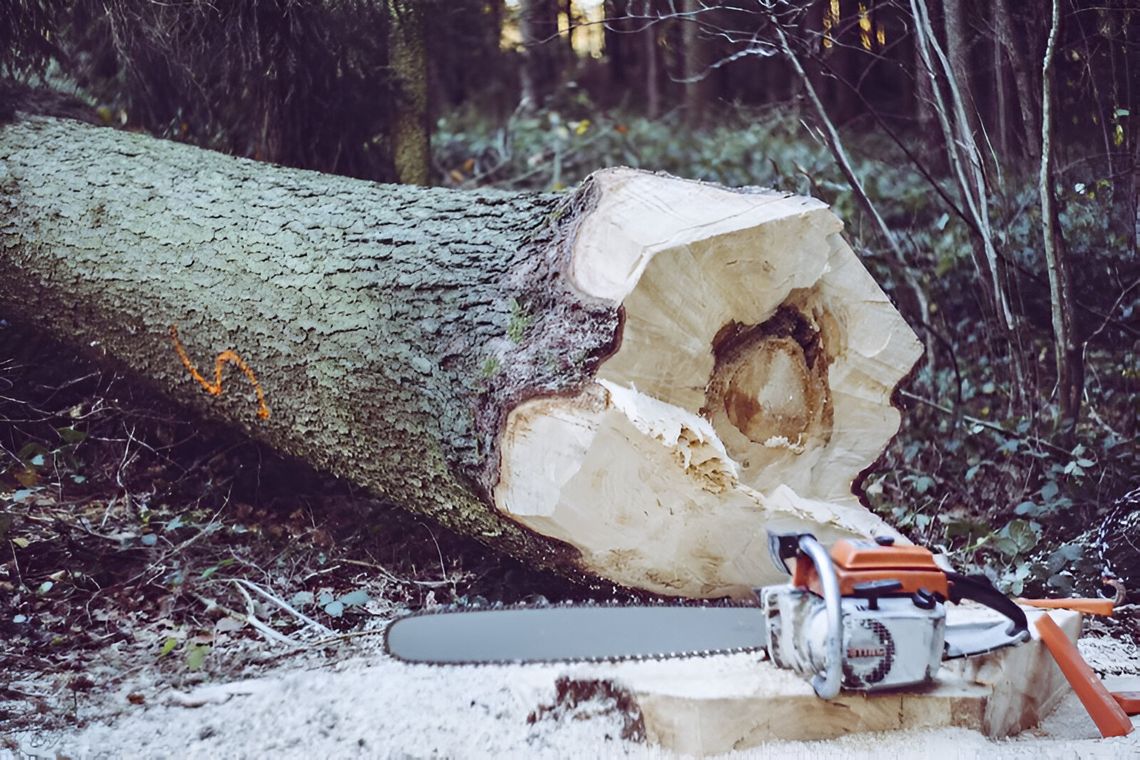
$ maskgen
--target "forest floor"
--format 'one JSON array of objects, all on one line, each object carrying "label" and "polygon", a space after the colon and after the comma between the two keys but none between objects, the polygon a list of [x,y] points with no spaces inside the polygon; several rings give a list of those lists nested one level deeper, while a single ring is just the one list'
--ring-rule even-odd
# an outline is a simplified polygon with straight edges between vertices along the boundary
[{"label": "forest floor", "polygon": [[[557,704],[555,680],[574,666],[520,666],[446,669],[401,664],[383,654],[374,639],[291,655],[288,661],[244,666],[240,675],[175,685],[159,673],[137,668],[137,658],[108,650],[93,658],[86,668],[91,677],[116,684],[109,688],[95,687],[79,696],[46,678],[33,681],[24,688],[46,690],[76,726],[10,732],[4,737],[11,755],[78,758],[145,757],[437,757],[460,758],[515,757],[542,758],[601,757],[668,758],[676,755],[660,748],[621,738],[631,719],[612,699],[601,697],[578,703]],[[934,729],[849,735],[832,741],[770,743],[726,755],[743,758],[839,758],[857,760],[886,757],[1021,758],[1119,758],[1140,755],[1140,731],[1124,738],[1102,739],[1074,695],[1070,697],[1036,729],[997,742],[965,729]],[[1109,662],[1103,638],[1085,642],[1086,657],[1104,667],[1140,669],[1138,653]],[[669,669],[669,662],[637,663],[641,669]],[[275,660],[272,647],[256,646],[263,660]]]},{"label": "forest floor", "polygon": [[[381,634],[386,623],[403,612],[439,604],[581,599],[629,600],[642,597],[611,587],[586,588],[521,566],[224,430],[199,428],[180,413],[112,372],[97,371],[55,345],[10,332],[1,336],[0,445],[8,455],[0,470],[0,716],[0,758],[9,757],[462,757],[670,757],[669,753],[628,736],[635,717],[604,695],[577,703],[559,699],[556,678],[576,666],[433,668],[396,663],[382,651]],[[1140,754],[1140,735],[1103,741],[1075,698],[1069,698],[1040,728],[998,743],[963,728],[859,735],[823,742],[776,742],[742,752],[741,757],[927,757],[1119,757]],[[1083,644],[1087,658],[1104,674],[1140,675],[1136,617],[1090,627]],[[652,662],[635,667],[668,669],[675,664]]]}]

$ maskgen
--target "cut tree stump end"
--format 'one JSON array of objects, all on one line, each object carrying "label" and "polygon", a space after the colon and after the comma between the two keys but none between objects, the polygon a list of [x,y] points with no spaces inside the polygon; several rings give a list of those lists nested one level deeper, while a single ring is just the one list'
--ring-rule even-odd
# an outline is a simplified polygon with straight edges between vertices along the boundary
[{"label": "cut tree stump end", "polygon": [[782,581],[767,555],[767,529],[813,531],[825,544],[844,536],[899,535],[862,506],[853,485],[877,460],[899,427],[900,416],[890,396],[921,355],[921,344],[841,236],[842,222],[820,201],[768,191],[738,190],[627,169],[610,169],[592,176],[593,201],[571,237],[567,277],[582,295],[618,306],[624,314],[615,352],[602,361],[592,381],[574,395],[531,398],[510,411],[501,439],[499,479],[492,498],[502,514],[534,531],[577,548],[586,573],[663,594],[694,597],[747,596],[753,587]]}]

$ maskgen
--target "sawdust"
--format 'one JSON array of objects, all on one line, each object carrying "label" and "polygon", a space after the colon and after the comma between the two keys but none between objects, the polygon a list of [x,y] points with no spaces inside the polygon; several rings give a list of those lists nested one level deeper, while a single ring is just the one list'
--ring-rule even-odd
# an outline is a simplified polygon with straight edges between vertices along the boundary
[{"label": "sawdust", "polygon": [[1131,641],[1105,637],[1101,638],[1086,637],[1078,640],[1078,646],[1084,658],[1094,670],[1103,675],[1129,675],[1140,674],[1140,647]]},{"label": "sawdust", "polygon": [[[117,691],[92,699],[82,710],[90,725],[74,732],[7,735],[0,757],[137,758],[373,757],[380,758],[542,758],[625,757],[648,760],[676,757],[671,752],[620,738],[631,722],[619,703],[605,696],[561,710],[542,710],[555,701],[557,678],[569,669],[564,665],[451,668],[412,666],[391,660],[372,642],[337,657],[315,653],[254,678],[175,692],[144,672],[121,684]],[[1039,728],[1008,740],[992,741],[964,728],[850,735],[841,739],[816,742],[775,742],[723,756],[740,760],[819,758],[874,760],[927,757],[996,760],[1049,757],[1116,758],[1140,756],[1140,731],[1122,739],[1102,739],[1075,697],[1070,697]],[[1082,640],[1082,651],[1095,663],[1113,662],[1118,671],[1140,672],[1140,660],[1134,650],[1123,652],[1115,641]],[[653,678],[655,669],[675,674],[677,663],[648,662],[616,667],[636,667],[643,678]],[[693,667],[734,668],[742,655],[686,664]],[[574,666],[580,674],[611,666]]]}]

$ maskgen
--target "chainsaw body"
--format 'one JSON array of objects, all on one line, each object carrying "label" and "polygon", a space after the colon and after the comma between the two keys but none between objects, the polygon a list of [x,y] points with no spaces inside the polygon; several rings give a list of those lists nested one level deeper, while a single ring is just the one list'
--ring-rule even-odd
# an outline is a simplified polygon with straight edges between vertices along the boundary
[{"label": "chainsaw body", "polygon": [[[928,551],[912,547],[885,546],[871,542],[840,541],[825,556],[832,563],[840,593],[839,668],[842,688],[867,691],[919,684],[933,679],[942,662],[946,623],[945,601],[947,592],[945,576]],[[798,558],[792,583],[761,588],[758,593],[767,627],[770,657],[775,664],[807,675],[826,674],[834,642],[819,572],[812,563],[809,568]]]},{"label": "chainsaw body", "polygon": [[[933,680],[943,659],[974,654],[1014,643],[1028,636],[1023,612],[985,580],[946,572],[936,565],[932,552],[917,546],[894,546],[890,539],[868,540],[839,539],[828,552],[810,534],[775,534],[770,537],[771,556],[779,568],[791,574],[791,583],[760,588],[757,593],[765,621],[769,655],[773,663],[811,677],[818,694],[825,696],[837,694],[840,688],[869,691],[915,685]],[[961,628],[959,640],[947,641],[945,602],[973,598],[1007,615],[1010,626],[986,624]],[[786,562],[794,558],[796,567],[790,572]]]}]

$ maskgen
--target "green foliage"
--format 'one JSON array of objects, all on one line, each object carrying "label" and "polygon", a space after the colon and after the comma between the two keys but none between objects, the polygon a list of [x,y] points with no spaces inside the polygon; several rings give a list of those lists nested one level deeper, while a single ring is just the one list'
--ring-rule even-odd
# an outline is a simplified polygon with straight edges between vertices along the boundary
[{"label": "green foliage", "polygon": [[15,454],[15,463],[9,465],[7,471],[17,482],[29,489],[33,489],[44,481],[57,481],[65,478],[70,484],[81,485],[88,479],[83,473],[84,463],[80,455],[81,444],[87,439],[87,433],[69,425],[55,428],[53,437],[57,439],[55,446],[46,446],[38,440],[32,440],[25,443]]},{"label": "green foliage", "polygon": [[840,173],[832,168],[825,148],[803,138],[794,119],[773,115],[759,122],[740,115],[711,130],[695,133],[676,116],[654,121],[631,114],[595,113],[588,99],[582,94],[564,111],[547,111],[513,117],[506,126],[492,127],[475,112],[463,111],[441,120],[433,140],[433,152],[446,172],[442,182],[462,186],[493,184],[519,188],[562,190],[579,182],[592,171],[606,166],[625,165],[737,186],[760,184],[818,195],[849,204]]}]

